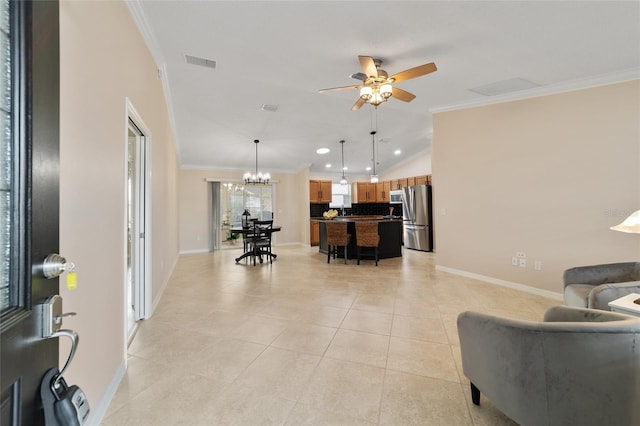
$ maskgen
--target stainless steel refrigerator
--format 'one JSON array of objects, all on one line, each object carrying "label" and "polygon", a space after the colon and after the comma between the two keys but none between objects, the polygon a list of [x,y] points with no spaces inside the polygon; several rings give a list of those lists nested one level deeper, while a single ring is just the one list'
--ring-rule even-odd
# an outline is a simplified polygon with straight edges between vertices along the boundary
[{"label": "stainless steel refrigerator", "polygon": [[427,185],[420,185],[403,188],[402,198],[404,243],[405,248],[426,251],[433,251],[432,225],[431,186]]}]

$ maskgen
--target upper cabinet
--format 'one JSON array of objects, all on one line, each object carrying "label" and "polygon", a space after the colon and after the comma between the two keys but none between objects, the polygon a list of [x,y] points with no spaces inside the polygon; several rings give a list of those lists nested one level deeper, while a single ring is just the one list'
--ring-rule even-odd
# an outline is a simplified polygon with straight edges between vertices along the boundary
[{"label": "upper cabinet", "polygon": [[332,199],[332,181],[328,180],[309,180],[310,196],[310,203],[330,203]]},{"label": "upper cabinet", "polygon": [[376,184],[367,182],[354,182],[352,185],[352,203],[372,203],[376,202]]},{"label": "upper cabinet", "polygon": [[416,176],[415,179],[415,185],[430,185],[431,183],[430,175],[423,175],[421,176]]},{"label": "upper cabinet", "polygon": [[391,181],[384,181],[382,182],[375,183],[376,187],[376,202],[383,203],[389,202],[389,193],[391,189]]},{"label": "upper cabinet", "polygon": [[390,190],[397,190],[401,189],[405,187],[419,185],[431,185],[431,175],[420,175],[422,176],[417,176],[406,178],[399,179],[395,179],[390,181]]}]

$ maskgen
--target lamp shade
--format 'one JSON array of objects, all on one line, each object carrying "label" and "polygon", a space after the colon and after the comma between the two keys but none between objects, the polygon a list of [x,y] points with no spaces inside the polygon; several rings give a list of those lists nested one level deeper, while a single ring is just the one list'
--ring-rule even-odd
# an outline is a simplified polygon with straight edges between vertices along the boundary
[{"label": "lamp shade", "polygon": [[640,233],[640,210],[638,210],[633,213],[621,223],[617,225],[610,227],[610,229],[623,232],[630,233]]}]

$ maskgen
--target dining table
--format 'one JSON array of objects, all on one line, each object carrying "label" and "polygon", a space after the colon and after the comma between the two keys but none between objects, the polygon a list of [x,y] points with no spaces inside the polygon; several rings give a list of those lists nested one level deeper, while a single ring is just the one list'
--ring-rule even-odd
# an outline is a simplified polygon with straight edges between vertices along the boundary
[{"label": "dining table", "polygon": [[[253,227],[234,227],[230,229],[230,234],[242,234],[243,238],[251,235],[255,232]],[[236,264],[241,260],[254,254],[254,251],[245,249],[245,252],[239,257],[235,259]],[[278,225],[273,225],[267,232],[273,233],[278,232],[283,228]],[[277,254],[271,253],[272,258],[277,258]],[[265,230],[261,231],[264,232]]]}]

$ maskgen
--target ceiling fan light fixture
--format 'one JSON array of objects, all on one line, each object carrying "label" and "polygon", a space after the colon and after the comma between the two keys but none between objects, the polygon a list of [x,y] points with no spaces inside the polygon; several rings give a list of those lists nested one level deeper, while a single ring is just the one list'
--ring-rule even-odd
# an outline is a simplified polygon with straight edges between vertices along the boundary
[{"label": "ceiling fan light fixture", "polygon": [[392,85],[387,83],[380,86],[380,93],[381,95],[385,100],[392,96]]},{"label": "ceiling fan light fixture", "polygon": [[365,86],[360,89],[360,96],[365,102],[369,102],[372,97],[373,93],[372,87],[368,86]]}]

